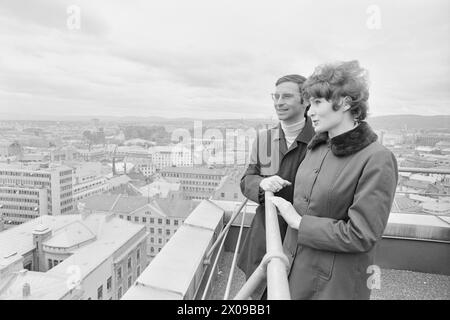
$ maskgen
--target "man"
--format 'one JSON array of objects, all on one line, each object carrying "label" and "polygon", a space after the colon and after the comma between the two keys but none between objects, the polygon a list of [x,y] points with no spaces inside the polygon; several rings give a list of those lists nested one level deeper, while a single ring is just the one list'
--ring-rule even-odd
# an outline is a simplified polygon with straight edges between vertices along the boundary
[{"label": "man", "polygon": [[[297,170],[306,153],[307,145],[313,136],[314,132],[310,118],[306,116],[307,104],[302,97],[301,86],[306,79],[299,75],[288,75],[279,79],[276,83],[276,91],[272,96],[276,113],[280,122],[276,127],[259,132],[253,145],[249,165],[241,180],[241,191],[247,198],[259,204],[251,226],[242,245],[238,261],[238,267],[246,274],[247,280],[260,263],[266,252],[264,191],[272,191],[277,196],[281,197],[292,203],[293,199],[293,187]],[[259,286],[252,296],[253,299],[265,298],[265,291],[266,283]],[[287,225],[283,218],[278,216],[281,237],[283,241],[287,229]]]}]

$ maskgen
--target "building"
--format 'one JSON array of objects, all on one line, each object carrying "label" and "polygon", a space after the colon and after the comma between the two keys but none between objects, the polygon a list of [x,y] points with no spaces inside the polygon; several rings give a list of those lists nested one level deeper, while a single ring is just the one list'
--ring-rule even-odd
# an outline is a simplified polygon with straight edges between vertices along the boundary
[{"label": "building", "polygon": [[99,161],[103,159],[108,158],[108,152],[106,148],[104,147],[92,147],[94,148],[86,149],[78,149],[79,156],[86,161]]},{"label": "building", "polygon": [[442,142],[450,142],[450,134],[440,134],[428,133],[424,133],[422,134],[417,134],[415,137],[415,144],[417,145],[430,146],[435,146],[437,143]]},{"label": "building", "polygon": [[50,161],[54,162],[63,161],[70,161],[77,160],[81,158],[81,155],[75,147],[71,146],[64,146],[66,147],[52,148],[50,151]]},{"label": "building", "polygon": [[227,170],[223,168],[191,167],[168,167],[160,170],[160,175],[164,178],[170,178],[177,179],[181,186],[181,188],[184,193],[184,197],[189,200],[193,199],[197,200],[208,199],[212,196],[221,183],[222,179],[226,176]]},{"label": "building", "polygon": [[149,153],[152,160],[152,163],[156,170],[160,170],[166,167],[173,167],[171,166],[180,167],[193,167],[193,161],[191,149],[187,148],[180,144],[181,145],[165,146],[157,146],[149,148]]},{"label": "building", "polygon": [[73,198],[75,202],[86,197],[96,194],[100,194],[107,190],[107,179],[102,172],[102,164],[99,162],[95,162],[65,161],[63,164],[72,168],[73,178]]},{"label": "building", "polygon": [[135,284],[123,298],[124,300],[143,299],[151,300],[155,299],[160,300],[186,300],[199,299],[202,281],[206,278],[208,266],[204,262],[205,256],[217,237],[224,225],[223,221],[224,211],[213,203],[207,200],[203,200],[187,219],[178,231],[160,253],[145,270],[137,280]]},{"label": "building", "polygon": [[233,201],[237,201],[242,202],[245,198],[241,191],[240,186],[240,181],[242,177],[245,168],[241,168],[233,172],[224,178],[221,182],[212,196],[212,199],[216,200]]},{"label": "building", "polygon": [[161,199],[150,199],[145,196],[102,195],[97,195],[84,199],[80,204],[80,210],[85,213],[100,212],[113,214],[121,219],[145,226],[148,234],[147,245],[147,254],[150,260],[158,254],[164,246],[175,233],[185,220],[198,204],[193,201],[173,198]]},{"label": "building", "polygon": [[72,213],[74,208],[73,201],[73,177],[72,168],[62,165],[38,164],[27,165],[19,164],[0,164],[0,212],[3,216],[6,227],[20,224],[41,215],[55,215],[68,214]]},{"label": "building", "polygon": [[117,218],[111,215],[94,213],[86,215],[43,216],[0,233],[0,299],[82,299],[105,300],[120,299],[148,264],[145,256],[147,235],[144,227]]},{"label": "building", "polygon": [[169,198],[172,194],[181,195],[182,198],[181,184],[176,182],[170,182],[163,178],[159,178],[159,179],[151,183],[140,188],[139,189],[140,195],[153,198]]},{"label": "building", "polygon": [[423,211],[430,214],[437,215],[442,215],[442,216],[446,215],[450,215],[450,202],[436,201],[431,201],[427,202],[423,202]]},{"label": "building", "polygon": [[0,158],[4,157],[7,158],[15,156],[19,156],[23,154],[23,149],[21,145],[16,141],[12,141],[3,139],[0,139]]}]

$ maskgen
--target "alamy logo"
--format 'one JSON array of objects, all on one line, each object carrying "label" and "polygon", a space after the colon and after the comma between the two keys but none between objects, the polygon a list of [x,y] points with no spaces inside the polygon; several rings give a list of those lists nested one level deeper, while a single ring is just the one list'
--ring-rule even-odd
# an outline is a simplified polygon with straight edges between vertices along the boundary
[{"label": "alamy logo", "polygon": [[72,5],[67,8],[67,14],[69,15],[67,18],[67,26],[69,30],[79,30],[81,27],[81,10],[80,6]]},{"label": "alamy logo", "polygon": [[381,10],[379,6],[377,5],[371,5],[367,8],[366,12],[369,16],[366,23],[368,29],[374,30],[378,30],[381,29]]},{"label": "alamy logo", "polygon": [[370,265],[367,269],[366,273],[371,274],[368,278],[367,281],[367,286],[370,290],[375,289],[380,289],[381,287],[381,270],[379,266],[375,265]]}]

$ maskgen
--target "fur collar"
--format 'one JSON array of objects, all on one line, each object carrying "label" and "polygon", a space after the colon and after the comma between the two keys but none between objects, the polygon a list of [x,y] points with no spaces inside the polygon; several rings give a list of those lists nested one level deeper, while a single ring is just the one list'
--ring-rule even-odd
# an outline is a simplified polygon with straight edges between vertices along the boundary
[{"label": "fur collar", "polygon": [[355,128],[351,130],[339,135],[335,137],[330,140],[328,136],[328,132],[319,133],[315,135],[309,144],[307,149],[313,149],[319,145],[326,143],[330,144],[332,152],[336,156],[347,156],[355,153],[363,149],[378,139],[378,137],[373,131],[367,123],[363,121]]}]

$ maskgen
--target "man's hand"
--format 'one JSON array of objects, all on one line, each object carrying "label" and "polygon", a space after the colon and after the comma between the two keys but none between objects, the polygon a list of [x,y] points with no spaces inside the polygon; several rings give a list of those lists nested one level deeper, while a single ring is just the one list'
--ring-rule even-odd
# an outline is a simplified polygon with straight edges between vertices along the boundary
[{"label": "man's hand", "polygon": [[290,202],[280,197],[273,196],[275,197],[270,197],[269,199],[276,207],[281,215],[289,226],[294,229],[298,230],[301,220],[301,216],[297,213],[295,209]]},{"label": "man's hand", "polygon": [[266,178],[264,178],[260,183],[260,187],[265,191],[277,192],[286,186],[292,185],[291,184],[291,182],[287,181],[276,175]]}]

